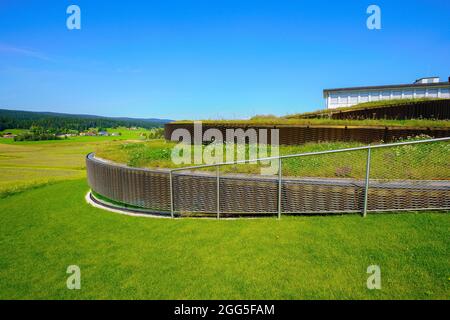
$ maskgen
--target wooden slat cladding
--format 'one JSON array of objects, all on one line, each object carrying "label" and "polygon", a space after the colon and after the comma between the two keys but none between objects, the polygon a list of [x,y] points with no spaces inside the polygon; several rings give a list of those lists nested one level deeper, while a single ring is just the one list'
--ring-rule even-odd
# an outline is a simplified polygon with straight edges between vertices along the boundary
[{"label": "wooden slat cladding", "polygon": [[[202,127],[203,134],[207,129],[217,129],[221,131],[224,137],[226,137],[226,129],[255,129],[259,136],[259,129],[267,129],[268,137],[268,144],[271,140],[270,133],[270,129],[279,129],[279,137],[281,145],[297,145],[311,142],[354,141],[366,143],[371,143],[383,141],[386,142],[392,142],[401,138],[405,138],[424,134],[434,138],[438,138],[450,136],[450,128],[414,128],[392,127],[376,127],[314,126],[276,125],[269,126],[247,125],[218,125],[205,124]],[[194,131],[194,127],[193,123],[170,123],[165,125],[165,139],[171,140],[173,131],[177,129],[186,129],[193,137]]]}]

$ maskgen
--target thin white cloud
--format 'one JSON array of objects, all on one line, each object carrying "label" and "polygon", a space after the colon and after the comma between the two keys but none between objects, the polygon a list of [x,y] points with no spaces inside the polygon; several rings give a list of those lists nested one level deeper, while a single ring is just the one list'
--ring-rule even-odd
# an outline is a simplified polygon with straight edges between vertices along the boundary
[{"label": "thin white cloud", "polygon": [[0,44],[0,52],[2,52],[26,56],[45,61],[51,61],[51,59],[44,54],[40,52],[36,51],[26,48],[22,48],[14,46],[12,46],[4,44]]}]

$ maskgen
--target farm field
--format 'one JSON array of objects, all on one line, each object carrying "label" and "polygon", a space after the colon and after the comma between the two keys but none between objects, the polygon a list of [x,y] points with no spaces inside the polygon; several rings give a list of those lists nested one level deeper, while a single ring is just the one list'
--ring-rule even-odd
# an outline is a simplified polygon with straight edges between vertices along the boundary
[{"label": "farm field", "polygon": [[[110,129],[115,132],[122,132],[121,136],[113,137],[109,136],[103,137],[77,136],[62,140],[22,142],[15,142],[11,139],[0,138],[0,198],[12,193],[18,192],[33,187],[57,181],[72,179],[78,179],[85,176],[85,161],[84,156],[88,153],[94,151],[97,146],[107,142],[114,144],[121,140],[140,140],[140,134],[145,131],[144,129],[138,130],[128,130],[123,128],[121,129]],[[9,130],[4,131],[18,133],[21,131]]]},{"label": "farm field", "polygon": [[[17,144],[29,145],[30,142],[38,144],[57,143],[62,143],[85,142],[89,143],[96,142],[114,141],[127,140],[140,140],[142,139],[140,135],[144,133],[149,132],[149,130],[140,128],[133,130],[126,128],[108,128],[108,133],[120,133],[120,136],[79,136],[69,137],[66,139],[46,141],[15,141],[9,138],[8,139],[0,138],[0,144],[10,144],[19,145]],[[10,132],[16,134],[24,133],[29,130],[19,129],[7,129],[0,132],[0,137],[3,133]]]},{"label": "farm field", "polygon": [[[152,219],[131,217],[108,212],[91,207],[84,200],[88,187],[85,180],[84,157],[89,152],[97,150],[118,150],[125,145],[132,149],[159,145],[161,149],[155,148],[153,158],[160,159],[162,150],[169,148],[164,141],[138,142],[135,135],[130,142],[114,141],[100,137],[80,137],[81,139],[40,142],[0,143],[0,175],[4,192],[0,200],[0,299],[269,299],[449,299],[449,244],[450,216],[447,212],[435,213],[373,214],[364,219],[358,215],[298,217],[284,217],[279,221],[271,218],[243,220]],[[376,264],[382,268],[382,290],[371,291],[366,288],[367,266]],[[74,264],[80,266],[82,289],[74,291],[66,289],[67,267]],[[320,145],[313,148],[330,148],[336,145]],[[286,148],[283,152],[300,151]],[[308,150],[314,146],[304,146],[302,150]],[[128,154],[117,152],[118,157]]]}]

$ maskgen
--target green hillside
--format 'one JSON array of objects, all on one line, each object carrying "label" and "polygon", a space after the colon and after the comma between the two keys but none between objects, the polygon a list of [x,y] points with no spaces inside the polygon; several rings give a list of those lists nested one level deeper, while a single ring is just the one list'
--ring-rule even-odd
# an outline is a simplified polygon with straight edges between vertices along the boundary
[{"label": "green hillside", "polygon": [[105,117],[90,115],[83,115],[43,112],[35,112],[0,109],[0,131],[7,129],[28,129],[33,126],[41,127],[51,132],[63,130],[71,130],[82,131],[91,128],[131,127],[152,128],[161,127],[166,123],[172,121],[167,119],[147,119],[121,118]]}]

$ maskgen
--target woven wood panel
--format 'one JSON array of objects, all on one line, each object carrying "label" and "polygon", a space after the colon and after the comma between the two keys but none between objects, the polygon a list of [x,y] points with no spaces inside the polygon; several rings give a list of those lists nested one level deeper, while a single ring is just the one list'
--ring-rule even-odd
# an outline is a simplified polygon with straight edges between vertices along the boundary
[{"label": "woven wood panel", "polygon": [[[203,134],[207,130],[211,128],[217,129],[221,131],[224,137],[226,137],[226,129],[247,129],[251,128],[256,129],[258,135],[258,129],[268,129],[268,141],[270,144],[270,129],[279,129],[280,145],[297,145],[312,142],[337,141],[354,141],[366,143],[381,142],[379,141],[392,142],[401,138],[405,138],[424,134],[434,138],[438,138],[450,136],[450,129],[442,128],[404,128],[398,127],[394,128],[368,127],[341,127],[329,126],[325,127],[321,126],[289,126],[285,125],[269,126],[215,125],[202,125]],[[193,137],[194,132],[193,124],[189,123],[184,124],[170,123],[165,125],[165,140],[171,140],[173,131],[177,129],[185,129],[190,132]]]},{"label": "woven wood panel", "polygon": [[[92,190],[105,197],[118,202],[151,210],[157,212],[170,212],[170,182],[169,171],[136,169],[102,161],[89,154],[86,159],[88,182]],[[282,183],[281,203],[283,214],[307,213],[360,212],[363,207],[365,182],[361,180],[319,178],[315,179],[283,178]],[[436,209],[450,209],[450,181],[384,181],[370,180],[368,210],[375,211]],[[272,215],[277,211],[278,195],[278,180],[274,177],[265,177],[250,175],[223,175],[220,180],[220,211],[223,216],[231,215],[260,214]],[[176,212],[187,215],[192,213],[215,214],[217,210],[216,177],[213,173],[203,172],[183,172],[173,174],[173,186],[174,208]]]}]

